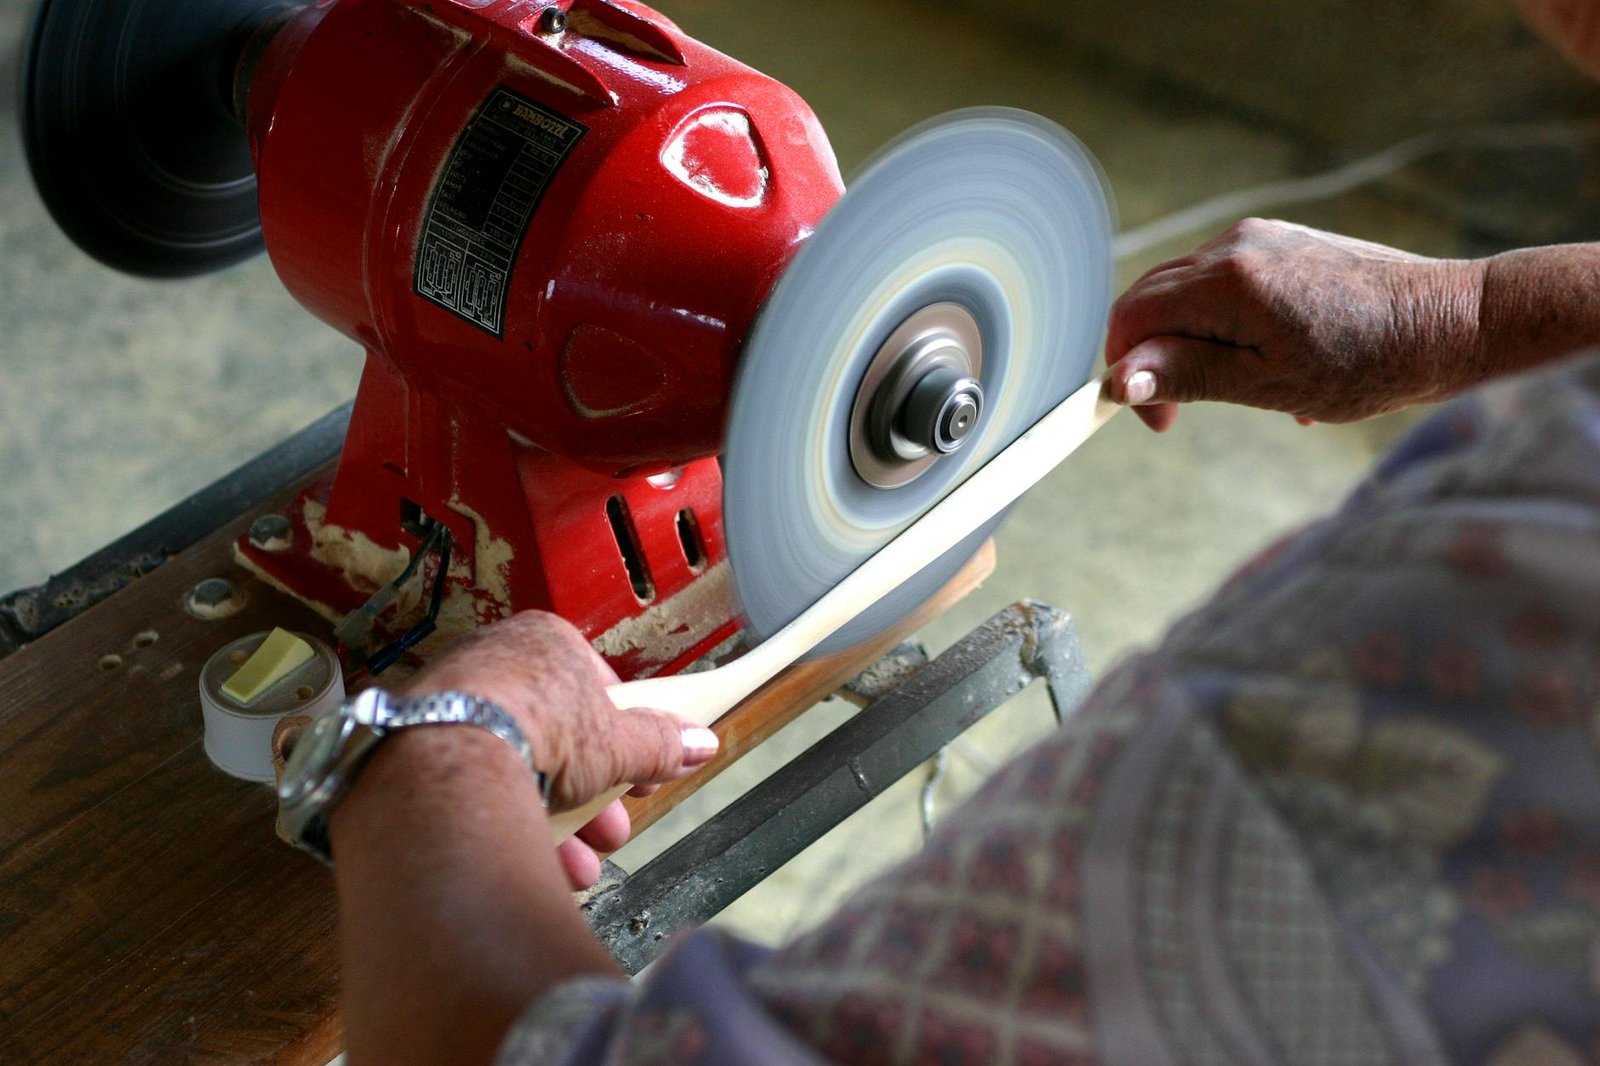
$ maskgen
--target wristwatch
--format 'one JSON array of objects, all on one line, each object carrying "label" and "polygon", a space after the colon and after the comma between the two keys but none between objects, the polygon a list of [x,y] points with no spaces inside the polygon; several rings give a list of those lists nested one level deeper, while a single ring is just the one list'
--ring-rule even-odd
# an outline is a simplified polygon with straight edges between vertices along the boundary
[{"label": "wristwatch", "polygon": [[331,713],[318,717],[299,737],[285,763],[278,790],[282,828],[291,841],[330,865],[332,861],[327,819],[334,806],[348,793],[361,769],[388,735],[407,728],[437,725],[469,725],[483,728],[509,743],[534,774],[542,799],[548,804],[548,777],[534,768],[530,744],[515,720],[494,702],[456,691],[397,699],[380,688],[369,688]]}]

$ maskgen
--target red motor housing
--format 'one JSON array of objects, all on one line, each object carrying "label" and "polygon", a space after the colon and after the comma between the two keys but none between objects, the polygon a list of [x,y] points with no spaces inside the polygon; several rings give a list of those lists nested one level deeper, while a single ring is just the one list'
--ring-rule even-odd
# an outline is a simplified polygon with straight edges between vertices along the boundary
[{"label": "red motor housing", "polygon": [[[265,25],[247,54],[248,128],[267,252],[287,288],[312,311],[365,346],[368,357],[338,472],[300,496],[289,542],[240,541],[242,562],[333,617],[352,611],[399,574],[418,547],[417,518],[443,523],[454,545],[439,629],[453,633],[527,607],[553,610],[579,626],[624,678],[678,669],[734,630],[721,534],[718,449],[741,344],[775,279],[843,189],[829,143],[814,114],[792,90],[690,38],[650,7],[621,0],[326,0]],[[427,571],[379,620],[392,633],[418,611]]]}]

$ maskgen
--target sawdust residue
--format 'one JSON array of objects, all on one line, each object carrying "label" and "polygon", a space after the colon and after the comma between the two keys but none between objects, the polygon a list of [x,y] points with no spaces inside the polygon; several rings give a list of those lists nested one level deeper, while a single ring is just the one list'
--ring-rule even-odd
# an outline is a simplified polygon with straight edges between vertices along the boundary
[{"label": "sawdust residue", "polygon": [[460,553],[453,555],[450,570],[451,582],[435,623],[440,634],[452,637],[463,635],[512,613],[509,583],[511,566],[516,552],[509,540],[495,536],[484,518],[457,497],[449,502],[450,509],[472,521],[474,533],[471,567]]},{"label": "sawdust residue", "polygon": [[[573,11],[569,13],[568,30],[582,36],[618,47],[656,62],[681,63],[681,60],[664,52],[640,38],[621,29],[608,25],[590,13],[582,11]],[[639,17],[624,9],[623,14]]]},{"label": "sawdust residue", "polygon": [[[388,585],[402,573],[410,562],[411,554],[407,548],[383,549],[362,532],[349,530],[326,521],[326,505],[317,500],[306,500],[303,505],[303,517],[313,542],[311,558],[340,571],[351,588],[370,593]],[[402,591],[396,602],[398,616],[405,616],[416,604],[419,593],[414,586]]]},{"label": "sawdust residue", "polygon": [[308,597],[300,591],[294,590],[270,573],[262,569],[236,542],[233,546],[233,555],[235,562],[259,580],[280,592],[290,599],[303,604],[330,622],[336,624],[343,619],[344,613],[324,602]]},{"label": "sawdust residue", "polygon": [[592,641],[592,645],[603,657],[616,658],[635,652],[651,663],[666,663],[684,654],[733,617],[730,568],[724,560],[713,566],[680,593],[651,607],[636,617],[623,620]]}]

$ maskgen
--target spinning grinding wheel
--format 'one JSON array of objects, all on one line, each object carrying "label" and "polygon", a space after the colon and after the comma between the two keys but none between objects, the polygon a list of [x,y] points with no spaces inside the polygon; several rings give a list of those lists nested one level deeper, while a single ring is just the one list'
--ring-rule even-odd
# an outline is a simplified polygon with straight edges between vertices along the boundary
[{"label": "spinning grinding wheel", "polygon": [[241,120],[233,112],[234,69],[252,28],[262,22],[264,13],[291,5],[254,0],[194,0],[180,5],[99,0],[48,0],[36,12],[24,61],[21,115],[26,149],[42,197],[55,220],[78,245],[105,264],[134,274],[159,277],[191,276],[235,263],[262,250],[256,181]]},{"label": "spinning grinding wheel", "polygon": [[[1089,378],[1098,350],[1110,293],[1112,212],[1104,181],[1092,157],[1070,134],[1043,118],[1017,110],[982,108],[946,115],[908,132],[872,161],[794,259],[768,299],[740,359],[725,442],[724,523],[738,597],[754,637],[767,637],[783,627]],[[946,583],[1002,519],[997,517],[822,643],[813,655],[856,645],[901,618]]]},{"label": "spinning grinding wheel", "polygon": [[[1110,296],[1112,211],[1100,171],[1083,146],[1053,123],[1022,111],[980,109],[950,114],[912,130],[877,157],[820,225],[780,280],[762,311],[742,357],[732,401],[725,456],[724,519],[734,579],[752,635],[766,639],[742,657],[711,671],[627,682],[608,690],[617,706],[663,708],[707,725],[796,660],[862,643],[911,611],[945,584],[1002,519],[1007,505],[1094,433],[1118,409],[1090,379]],[[620,791],[552,819],[557,837],[572,833]]]}]

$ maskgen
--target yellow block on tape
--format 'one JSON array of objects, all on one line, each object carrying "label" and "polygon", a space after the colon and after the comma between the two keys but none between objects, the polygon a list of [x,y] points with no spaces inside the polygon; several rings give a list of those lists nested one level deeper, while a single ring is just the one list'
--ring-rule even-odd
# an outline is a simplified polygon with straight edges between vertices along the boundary
[{"label": "yellow block on tape", "polygon": [[303,639],[281,628],[275,628],[258,648],[229,679],[222,687],[223,693],[242,704],[247,705],[283,678],[313,657],[313,647]]}]

